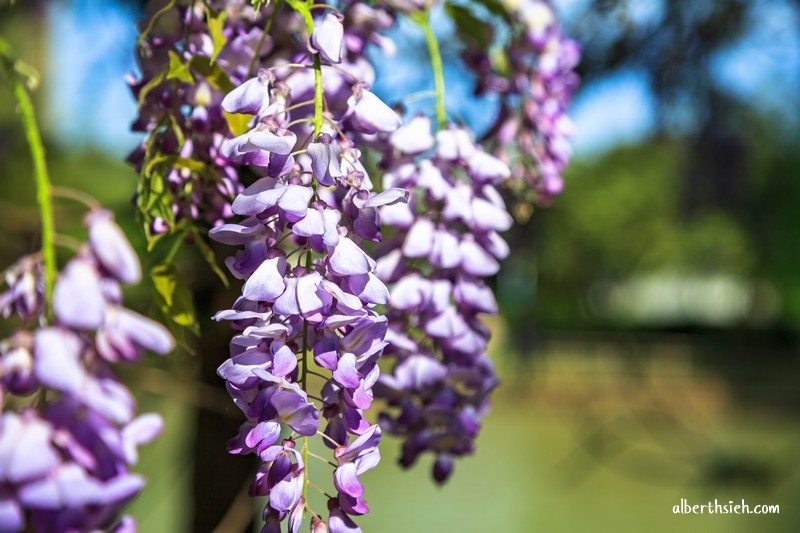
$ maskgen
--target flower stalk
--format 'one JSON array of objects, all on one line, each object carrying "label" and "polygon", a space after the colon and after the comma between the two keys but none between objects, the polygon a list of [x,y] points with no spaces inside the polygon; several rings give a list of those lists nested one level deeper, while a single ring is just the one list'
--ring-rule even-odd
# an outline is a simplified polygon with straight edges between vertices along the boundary
[{"label": "flower stalk", "polygon": [[430,57],[434,77],[436,104],[436,116],[438,128],[443,130],[447,121],[445,102],[445,84],[443,64],[440,50],[438,40],[430,22],[430,12],[427,10],[413,17],[413,19],[423,32]]},{"label": "flower stalk", "polygon": [[42,227],[42,255],[44,274],[44,301],[46,314],[49,318],[52,314],[52,297],[57,268],[55,253],[55,230],[50,181],[48,175],[45,156],[45,150],[30,97],[22,81],[17,80],[13,82],[13,92],[18,103],[32,159],[37,190],[37,201],[39,205]]}]

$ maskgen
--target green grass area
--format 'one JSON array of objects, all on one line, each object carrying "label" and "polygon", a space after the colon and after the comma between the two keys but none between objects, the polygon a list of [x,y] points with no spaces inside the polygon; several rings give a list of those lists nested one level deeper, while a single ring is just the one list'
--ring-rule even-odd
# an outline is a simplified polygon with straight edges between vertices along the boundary
[{"label": "green grass area", "polygon": [[[631,374],[609,348],[581,356],[574,348],[563,348],[545,355],[526,373],[510,364],[500,365],[505,384],[498,390],[492,411],[486,419],[476,455],[459,461],[450,483],[436,488],[429,479],[430,460],[428,456],[410,471],[402,471],[396,463],[400,443],[388,437],[382,445],[383,462],[363,477],[371,513],[356,520],[365,532],[425,532],[466,533],[492,531],[707,532],[800,531],[800,512],[796,505],[800,492],[800,421],[790,415],[761,409],[744,410],[716,376],[696,371],[672,352],[668,361],[652,360],[643,373]],[[143,408],[162,410],[167,420],[167,431],[157,443],[143,450],[141,468],[151,483],[131,509],[145,532],[188,531],[191,475],[189,461],[192,440],[191,407],[149,396]],[[748,504],[779,504],[780,515],[674,515],[673,508],[683,497],[691,504],[745,499]],[[309,466],[313,482],[328,488],[331,468],[313,459]],[[324,505],[316,495],[311,498],[315,509]]]}]

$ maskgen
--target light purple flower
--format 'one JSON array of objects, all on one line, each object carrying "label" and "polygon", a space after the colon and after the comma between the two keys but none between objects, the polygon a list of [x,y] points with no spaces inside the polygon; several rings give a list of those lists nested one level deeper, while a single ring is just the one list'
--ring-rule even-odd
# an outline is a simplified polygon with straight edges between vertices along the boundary
[{"label": "light purple flower", "polygon": [[332,13],[327,13],[322,19],[315,24],[315,28],[310,37],[310,49],[319,53],[321,58],[330,63],[338,64],[342,62],[344,29],[339,17]]}]

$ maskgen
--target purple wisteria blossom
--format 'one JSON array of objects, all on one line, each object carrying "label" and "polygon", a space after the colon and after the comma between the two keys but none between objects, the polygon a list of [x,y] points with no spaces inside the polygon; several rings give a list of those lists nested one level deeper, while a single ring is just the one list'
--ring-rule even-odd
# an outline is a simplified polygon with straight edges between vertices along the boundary
[{"label": "purple wisteria blossom", "polygon": [[[252,129],[223,143],[220,150],[229,163],[251,168],[259,177],[236,196],[230,209],[242,219],[212,228],[211,239],[243,247],[225,262],[233,275],[244,282],[241,296],[230,309],[217,313],[216,320],[228,320],[239,333],[230,342],[230,358],[217,369],[233,399],[246,417],[238,435],[227,444],[230,453],[257,454],[263,463],[251,487],[251,495],[269,496],[263,515],[265,531],[277,531],[286,520],[290,531],[297,531],[307,510],[306,488],[310,469],[329,468],[325,463],[308,464],[306,438],[318,436],[332,451],[338,465],[330,478],[337,495],[330,503],[327,525],[315,513],[312,529],[327,527],[330,532],[358,531],[350,517],[368,512],[359,476],[377,464],[380,429],[364,415],[373,403],[373,387],[379,378],[378,360],[386,344],[387,320],[374,307],[388,303],[389,292],[375,273],[376,263],[364,249],[364,241],[381,241],[378,209],[405,202],[409,194],[403,189],[390,189],[376,195],[356,147],[362,135],[395,131],[401,123],[395,112],[368,90],[368,83],[325,68],[334,63],[353,67],[346,42],[348,17],[330,13],[317,18],[307,46],[322,62],[323,94],[329,111],[320,117],[303,99],[315,94],[313,69],[293,67],[262,70],[223,98],[225,112],[254,116]],[[324,382],[312,388],[312,377]]]},{"label": "purple wisteria blossom", "polygon": [[409,203],[381,207],[382,223],[396,227],[397,233],[379,248],[378,276],[392,287],[386,314],[389,321],[386,354],[396,359],[392,373],[381,376],[375,392],[393,409],[381,415],[381,425],[390,433],[404,437],[401,465],[411,466],[421,452],[430,451],[437,455],[432,474],[437,482],[444,482],[453,470],[453,457],[472,453],[480,422],[488,407],[488,395],[497,383],[492,365],[486,353],[489,331],[478,316],[498,312],[494,295],[483,279],[498,273],[499,263],[510,251],[499,233],[510,228],[512,220],[496,187],[510,176],[506,164],[476,146],[468,131],[457,127],[441,130],[433,137],[428,119],[416,118],[391,135],[385,160],[391,165],[383,178],[384,187],[401,187],[415,192]]},{"label": "purple wisteria blossom", "polygon": [[121,361],[136,362],[144,349],[163,354],[173,350],[173,339],[164,327],[122,306],[120,283],[139,283],[141,276],[139,261],[127,240],[107,210],[93,210],[85,218],[90,240],[66,266],[54,286],[52,323],[47,323],[41,303],[42,268],[35,258],[27,258],[12,270],[34,277],[23,284],[10,281],[15,311],[24,319],[37,318],[41,326],[34,331],[20,330],[0,344],[0,397],[4,406],[7,395],[51,394],[54,400],[32,404],[18,412],[3,410],[0,414],[0,531],[91,531],[116,525],[116,531],[134,531],[135,525],[128,516],[117,522],[119,512],[142,488],[144,479],[128,470],[138,459],[136,448],[154,439],[161,432],[161,418],[154,414],[136,415],[132,394],[114,375],[110,363]]},{"label": "purple wisteria blossom", "polygon": [[571,156],[570,140],[574,127],[567,113],[567,108],[580,80],[574,70],[580,60],[580,48],[577,42],[568,37],[560,26],[555,10],[547,0],[503,1],[509,16],[523,27],[508,45],[506,74],[498,73],[484,50],[475,50],[468,54],[468,62],[479,75],[479,90],[500,93],[503,97],[501,111],[493,128],[496,155],[508,163],[515,180],[530,183],[540,200],[547,201],[561,192],[564,187],[562,173]]},{"label": "purple wisteria blossom", "polygon": [[[420,22],[435,3],[419,1],[351,2],[339,5],[269,2],[256,9],[246,0],[211,0],[200,3],[180,2],[150,20],[139,50],[142,77],[130,83],[139,101],[139,117],[133,128],[150,134],[130,158],[141,174],[137,200],[152,239],[163,233],[211,228],[210,239],[239,248],[223,262],[242,287],[241,297],[213,318],[228,321],[235,331],[227,359],[217,370],[244,419],[238,434],[227,443],[231,454],[256,454],[262,462],[250,488],[252,496],[266,496],[263,532],[298,531],[309,512],[312,532],[360,532],[353,518],[368,512],[360,476],[377,465],[382,432],[403,438],[402,464],[409,467],[423,451],[434,453],[433,478],[442,484],[452,473],[456,457],[471,453],[497,377],[486,351],[490,333],[480,316],[497,314],[497,303],[486,280],[497,274],[510,249],[500,234],[513,224],[503,198],[508,191],[545,201],[561,191],[571,126],[565,110],[577,82],[578,47],[560,28],[550,4],[544,0],[503,1],[493,8],[509,26],[506,61],[494,65],[487,51],[466,44],[465,58],[478,77],[479,89],[500,95],[501,109],[485,139],[478,143],[467,127],[443,127],[434,133],[430,119],[419,116],[406,122],[371,89],[376,80],[369,47],[391,55],[398,49],[384,32],[405,16]],[[66,289],[56,290],[56,312],[79,337],[95,330],[97,357],[112,362],[136,360],[142,348],[156,348],[166,343],[156,328],[119,306],[118,291],[96,281],[110,276],[125,282],[140,275],[121,248],[110,248],[94,255],[94,262],[67,267],[62,278],[87,301],[80,316]],[[4,388],[25,391],[37,385],[35,337],[19,335],[0,346]],[[9,276],[9,291],[0,297],[0,309],[22,312],[39,306],[23,265]],[[331,466],[327,513],[311,510],[307,495],[310,476]],[[74,372],[55,382],[82,403],[99,410],[93,386],[77,387],[84,375]],[[331,461],[308,460],[308,438],[319,438],[331,451]],[[114,233],[98,215],[92,240],[112,238]],[[378,396],[387,406],[377,422],[368,414]],[[104,415],[117,420],[126,413],[111,400]],[[366,156],[369,150],[382,155],[377,174]],[[383,353],[393,359],[382,376],[377,362]]]}]

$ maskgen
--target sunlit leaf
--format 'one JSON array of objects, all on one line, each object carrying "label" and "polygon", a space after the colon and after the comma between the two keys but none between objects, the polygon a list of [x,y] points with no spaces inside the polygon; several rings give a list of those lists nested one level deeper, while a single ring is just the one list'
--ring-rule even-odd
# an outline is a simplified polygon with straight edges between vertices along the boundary
[{"label": "sunlit leaf", "polygon": [[182,59],[173,50],[168,51],[169,57],[169,69],[167,75],[167,79],[177,79],[180,81],[187,83],[195,83],[195,80],[189,68],[189,65],[184,63]]},{"label": "sunlit leaf", "polygon": [[227,41],[227,40],[223,32],[223,27],[226,17],[226,11],[220,11],[216,16],[208,15],[207,22],[213,45],[213,52],[210,61],[213,64]]},{"label": "sunlit leaf", "polygon": [[171,321],[180,326],[187,328],[195,334],[199,334],[200,330],[197,320],[191,293],[181,277],[177,272],[174,264],[161,264],[154,266],[150,273],[157,295],[157,302],[163,314]]}]

